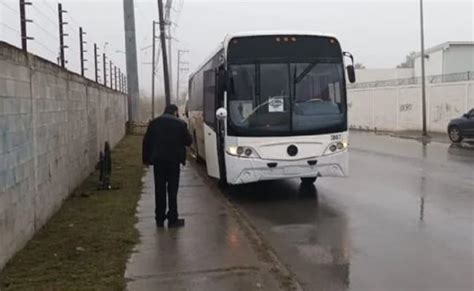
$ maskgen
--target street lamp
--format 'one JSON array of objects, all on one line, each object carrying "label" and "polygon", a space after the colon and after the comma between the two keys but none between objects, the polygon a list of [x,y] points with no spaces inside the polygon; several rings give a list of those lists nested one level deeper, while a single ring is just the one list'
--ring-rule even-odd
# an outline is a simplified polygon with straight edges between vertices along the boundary
[{"label": "street lamp", "polygon": [[421,40],[421,57],[422,85],[421,83],[422,89],[422,133],[423,137],[427,137],[428,136],[427,132],[426,115],[426,94],[425,73],[425,57],[424,36],[424,28],[423,7],[423,0],[420,0],[420,18]]}]

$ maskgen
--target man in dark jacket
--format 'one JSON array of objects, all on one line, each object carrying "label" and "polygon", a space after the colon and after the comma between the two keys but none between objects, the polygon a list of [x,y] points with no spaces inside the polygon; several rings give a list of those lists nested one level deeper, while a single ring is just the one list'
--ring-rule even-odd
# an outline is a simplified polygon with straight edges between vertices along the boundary
[{"label": "man in dark jacket", "polygon": [[[150,122],[143,141],[143,163],[146,165],[154,165],[155,197],[155,219],[158,227],[163,227],[164,220],[168,218],[168,227],[175,227],[184,226],[184,219],[179,219],[177,207],[177,196],[179,184],[180,168],[180,164],[185,164],[186,156],[186,146],[190,146],[192,141],[185,122],[179,119],[178,110],[177,105],[170,105],[166,107],[164,114]],[[168,195],[168,212],[166,215],[166,205]]]}]

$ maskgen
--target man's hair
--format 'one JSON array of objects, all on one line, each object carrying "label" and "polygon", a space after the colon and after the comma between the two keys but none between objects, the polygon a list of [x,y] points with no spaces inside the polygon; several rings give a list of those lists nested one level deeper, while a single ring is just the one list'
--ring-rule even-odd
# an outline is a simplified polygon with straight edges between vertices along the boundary
[{"label": "man's hair", "polygon": [[174,114],[178,111],[178,107],[176,105],[172,104],[168,105],[167,105],[165,109],[164,113],[170,114]]}]

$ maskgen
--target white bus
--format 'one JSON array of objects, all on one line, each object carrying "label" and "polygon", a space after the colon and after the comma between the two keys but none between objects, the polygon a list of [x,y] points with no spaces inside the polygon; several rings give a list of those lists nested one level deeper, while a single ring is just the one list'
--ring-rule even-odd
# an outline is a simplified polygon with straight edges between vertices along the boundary
[{"label": "white bus", "polygon": [[194,141],[193,147],[197,156],[206,162],[208,175],[229,184],[240,184],[260,181],[293,178],[301,178],[303,183],[314,183],[317,177],[347,176],[348,170],[348,130],[346,80],[344,56],[350,57],[351,63],[347,68],[347,75],[351,83],[355,81],[352,55],[342,51],[339,42],[335,37],[323,34],[300,32],[253,32],[228,35],[212,56],[189,77],[188,101],[185,112]]}]

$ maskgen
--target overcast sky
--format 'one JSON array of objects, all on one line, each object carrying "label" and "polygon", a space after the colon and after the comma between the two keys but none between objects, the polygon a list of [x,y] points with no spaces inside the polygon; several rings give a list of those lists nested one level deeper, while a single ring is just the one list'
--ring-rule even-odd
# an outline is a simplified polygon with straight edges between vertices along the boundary
[{"label": "overcast sky", "polygon": [[[392,68],[401,63],[410,51],[418,51],[420,47],[419,0],[335,1],[294,1],[257,0],[249,1],[222,0],[214,1],[190,0],[174,0],[173,21],[179,25],[174,27],[174,48],[186,49],[190,51],[184,58],[192,69],[201,63],[217,46],[228,32],[255,30],[308,30],[334,34],[338,37],[344,49],[353,53],[357,62],[361,62],[368,68]],[[69,23],[67,30],[70,34],[67,43],[70,47],[66,54],[69,60],[69,67],[77,71],[79,67],[78,26],[82,25],[87,33],[89,68],[89,77],[93,74],[92,42],[97,42],[102,52],[104,49],[115,63],[124,68],[123,4],[121,0],[94,1],[86,0],[62,0],[63,6],[68,12],[66,18]],[[425,39],[427,48],[446,41],[474,40],[474,0],[425,0]],[[41,0],[32,0],[33,7],[27,7],[28,15],[36,22],[29,25],[29,31],[36,39],[30,42],[30,48],[34,52],[54,61],[57,55],[57,17],[54,12],[57,6],[57,1]],[[149,93],[151,73],[151,50],[146,48],[151,44],[152,21],[157,19],[157,1],[136,1],[135,13],[141,89]],[[0,39],[19,46],[18,0],[0,0]],[[176,51],[173,56],[176,62]]]}]

